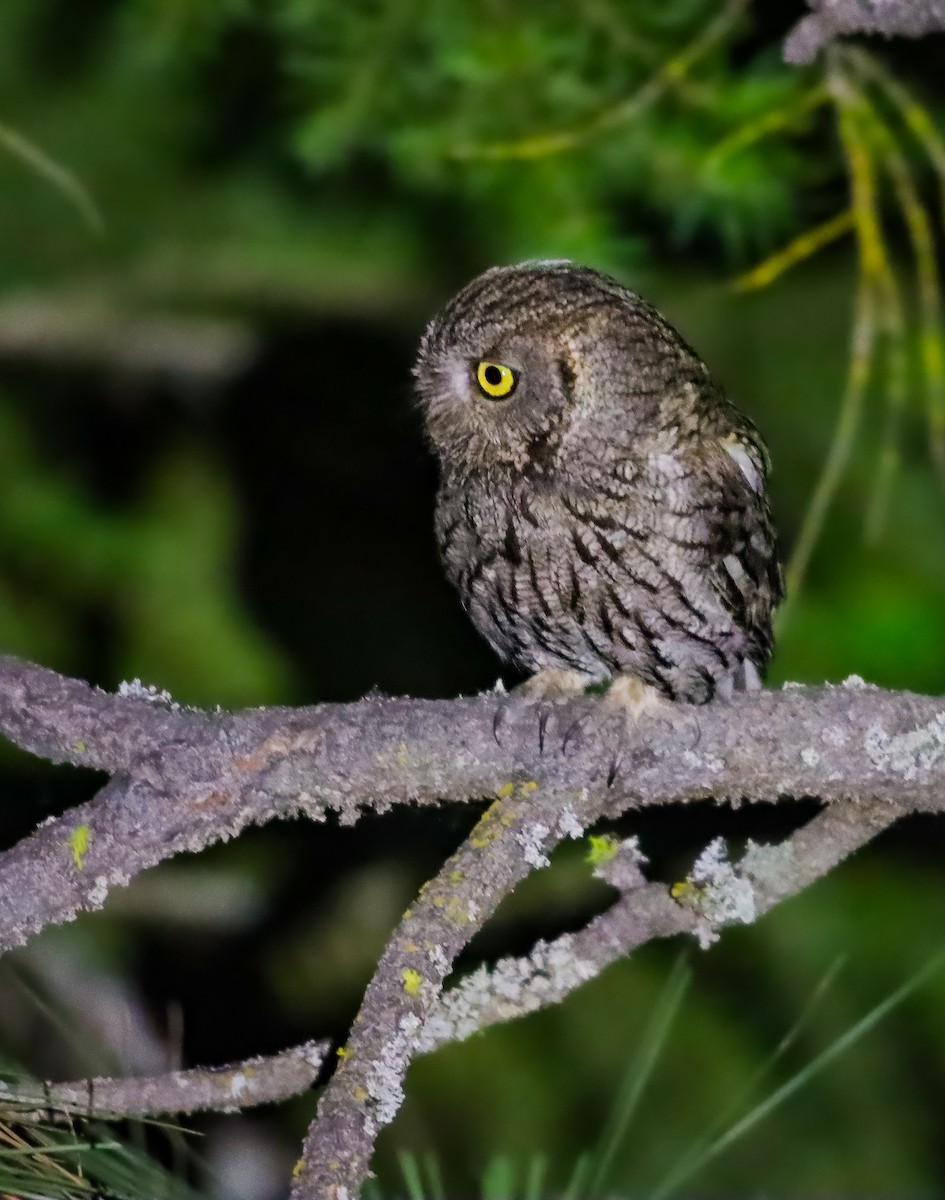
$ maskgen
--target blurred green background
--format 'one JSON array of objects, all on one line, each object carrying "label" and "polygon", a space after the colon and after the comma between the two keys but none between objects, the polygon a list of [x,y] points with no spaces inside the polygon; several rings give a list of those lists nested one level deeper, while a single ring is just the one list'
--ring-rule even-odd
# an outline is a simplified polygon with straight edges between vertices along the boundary
[{"label": "blurred green background", "polygon": [[[462,282],[488,265],[531,256],[573,257],[617,274],[665,311],[766,434],[775,466],[770,486],[786,560],[815,529],[810,515],[845,393],[857,296],[874,296],[883,344],[862,396],[849,399],[849,451],[783,621],[770,682],[840,680],[852,672],[883,686],[945,693],[945,492],[934,468],[936,438],[945,437],[935,250],[942,238],[942,37],[871,47],[886,83],[842,58],[799,72],[780,63],[780,39],[804,11],[801,2],[394,0],[5,0],[0,10],[0,648],[110,687],[136,676],[189,704],[234,706],[353,699],[370,690],[444,697],[492,686],[500,670],[441,577],[431,533],[435,472],[411,396],[409,364],[426,319]],[[467,811],[366,818],[357,828],[274,826],[147,873],[96,913],[0,960],[0,1046],[18,1066],[50,1078],[229,1061],[327,1033],[342,1039],[383,941],[414,893],[469,827]],[[689,962],[694,975],[608,1181],[610,1194],[647,1195],[730,1105],[733,1118],[831,1045],[945,945],[945,827],[935,820],[909,821],[814,889]],[[406,1107],[382,1139],[376,1166],[384,1194],[405,1193],[398,1155],[432,1156],[448,1196],[524,1191],[527,1164],[542,1163],[546,1194],[559,1194],[581,1153],[596,1144],[680,946],[651,946],[549,1011],[437,1054],[411,1070]],[[945,1186],[945,977],[941,973],[682,1187],[685,1195],[937,1196]],[[306,1098],[268,1111],[192,1123],[205,1138],[147,1142],[172,1170],[212,1195],[250,1200],[281,1196],[315,1100]],[[581,922],[608,902],[575,848],[520,890],[469,954],[469,963],[515,951]],[[729,813],[698,805],[634,819],[658,878],[674,879],[713,835],[779,837],[814,808]],[[10,845],[45,816],[93,793],[97,781],[2,748],[2,835]],[[762,288],[731,286],[739,276],[848,209],[855,147],[871,162],[855,227]],[[806,1011],[797,1037],[760,1084],[753,1076]],[[858,272],[858,252],[872,237],[889,269]]]}]

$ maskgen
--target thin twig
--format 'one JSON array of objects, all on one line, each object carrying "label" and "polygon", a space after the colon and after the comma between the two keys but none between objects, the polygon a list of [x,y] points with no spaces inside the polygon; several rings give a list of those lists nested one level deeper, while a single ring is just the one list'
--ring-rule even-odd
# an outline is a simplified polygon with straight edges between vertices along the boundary
[{"label": "thin twig", "polygon": [[0,1082],[0,1108],[13,1107],[7,1119],[46,1122],[64,1113],[87,1118],[109,1119],[207,1111],[228,1112],[284,1100],[312,1088],[330,1048],[329,1041],[310,1041],[270,1056],[258,1056],[227,1066],[185,1069],[155,1076],[101,1077],[61,1083],[32,1081]]}]

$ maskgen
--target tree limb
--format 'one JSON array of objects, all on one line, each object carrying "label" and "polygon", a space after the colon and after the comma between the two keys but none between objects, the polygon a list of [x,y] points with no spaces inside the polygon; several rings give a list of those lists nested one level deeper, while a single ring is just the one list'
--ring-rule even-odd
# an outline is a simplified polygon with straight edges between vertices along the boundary
[{"label": "tree limb", "polygon": [[284,1100],[313,1087],[330,1047],[329,1041],[309,1041],[271,1056],[258,1056],[227,1066],[186,1069],[155,1076],[102,1077],[62,1083],[27,1081],[20,1083],[0,1083],[0,1106],[16,1105],[12,1119],[46,1121],[63,1113],[86,1118],[106,1119],[192,1113],[200,1111],[235,1112],[250,1107]]},{"label": "tree limb", "polygon": [[[708,942],[728,920],[752,920],[785,896],[797,893],[902,814],[945,808],[945,700],[870,688],[855,678],[840,687],[785,688],[701,707],[671,706],[641,718],[632,728],[593,697],[548,705],[488,695],[452,701],[371,698],[345,705],[208,713],[178,708],[167,696],[132,684],[114,696],[15,659],[0,659],[0,732],[22,747],[46,757],[111,772],[114,779],[91,801],[43,824],[32,836],[0,855],[0,949],[19,944],[40,928],[102,905],[109,889],[159,861],[233,835],[246,825],[301,812],[319,821],[331,809],[345,822],[404,803],[465,802],[497,797],[474,831],[405,915],[378,964],[339,1068],[327,1087],[294,1184],[294,1197],[355,1195],[367,1172],[375,1135],[398,1111],[404,1074],[413,1054],[558,1000],[616,958],[654,937],[690,930]],[[643,883],[636,849],[627,842],[600,872],[620,893],[615,904],[586,927],[440,993],[457,956],[507,893],[564,837],[576,837],[599,820],[642,807],[708,797],[724,803],[811,795],[826,803],[822,812],[779,847],[750,846],[740,865],[730,865],[719,842],[705,848],[685,885],[670,895],[664,884]]]},{"label": "tree limb", "polygon": [[945,0],[807,0],[812,12],[797,23],[786,38],[783,51],[785,61],[795,66],[810,63],[839,36],[857,33],[879,33],[888,37],[897,36],[918,37],[945,30]]}]

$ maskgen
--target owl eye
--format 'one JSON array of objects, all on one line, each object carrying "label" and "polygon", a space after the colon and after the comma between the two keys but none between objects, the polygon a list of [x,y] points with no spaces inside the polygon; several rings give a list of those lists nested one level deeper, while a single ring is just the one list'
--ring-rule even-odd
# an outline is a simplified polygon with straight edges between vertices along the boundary
[{"label": "owl eye", "polygon": [[476,370],[476,381],[483,394],[491,399],[498,399],[505,398],[512,394],[517,384],[517,373],[511,368],[503,364],[483,360],[478,363]]}]

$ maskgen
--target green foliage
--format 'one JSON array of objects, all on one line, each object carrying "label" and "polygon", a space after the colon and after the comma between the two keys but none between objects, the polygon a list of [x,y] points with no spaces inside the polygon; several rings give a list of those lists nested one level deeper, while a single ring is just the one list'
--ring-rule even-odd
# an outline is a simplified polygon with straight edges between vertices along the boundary
[{"label": "green foliage", "polygon": [[43,464],[13,406],[0,401],[0,553],[5,567],[0,595],[0,628],[6,643],[29,657],[77,670],[69,648],[82,645],[76,623],[90,607],[104,611],[115,627],[115,660],[118,676],[158,678],[188,703],[237,705],[285,695],[290,672],[237,605],[233,592],[235,538],[233,500],[226,482],[206,459],[196,454],[172,455],[150,483],[140,503],[117,513],[102,508],[82,487]]},{"label": "green foliage", "polygon": [[[171,1173],[161,1167],[138,1147],[115,1135],[114,1130],[98,1122],[79,1120],[57,1123],[51,1118],[37,1120],[35,1110],[24,1119],[18,1119],[16,1106],[6,1102],[0,1122],[0,1188],[4,1195],[29,1200],[35,1197],[46,1200],[138,1200],[144,1196],[152,1200],[196,1200],[197,1194]],[[6,1068],[3,1072],[4,1082],[22,1086],[32,1082],[21,1073]]]},{"label": "green foliage", "polygon": [[[160,236],[167,247],[189,236],[233,239],[245,252],[284,237],[286,220],[297,226],[302,197],[313,233],[329,218],[328,234],[343,212],[363,233],[396,220],[433,255],[452,241],[449,226],[462,228],[479,258],[545,252],[637,261],[643,247],[625,228],[625,212],[658,221],[683,243],[704,231],[737,256],[756,252],[791,228],[797,187],[810,179],[811,168],[775,141],[761,140],[706,171],[706,155],[731,131],[786,103],[806,86],[803,77],[784,68],[771,52],[732,73],[724,44],[745,27],[743,3],[728,3],[720,15],[704,0],[678,0],[658,7],[608,0],[586,5],[412,3],[378,0],[347,5],[300,0],[186,5],[144,0],[125,6],[101,6],[97,25],[68,66],[68,84],[37,91],[28,84],[34,72],[50,73],[50,58],[69,53],[56,43],[54,0],[10,0],[2,16],[0,115],[59,164],[77,169],[101,207],[110,235],[106,254]],[[64,247],[60,228],[50,266],[83,256],[80,246]],[[47,225],[54,210],[25,177]],[[442,229],[429,229],[430,206],[442,206]],[[12,195],[2,207],[24,219],[23,205]]]}]

